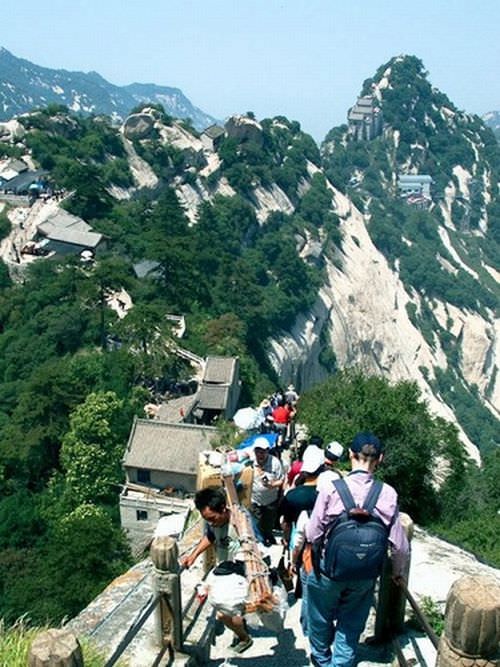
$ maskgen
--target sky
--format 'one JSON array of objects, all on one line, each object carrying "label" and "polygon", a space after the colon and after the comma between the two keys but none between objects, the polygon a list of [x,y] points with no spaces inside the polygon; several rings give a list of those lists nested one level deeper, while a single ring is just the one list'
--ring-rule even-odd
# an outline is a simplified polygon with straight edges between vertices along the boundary
[{"label": "sky", "polygon": [[422,60],[432,84],[444,92],[459,109],[479,114],[500,109],[500,2],[496,0],[398,0],[80,0],[23,0],[11,11],[1,13],[0,44],[19,57],[49,68],[97,72],[116,85],[138,82],[178,87],[199,108],[222,121],[231,114],[253,111],[258,119],[280,115],[300,122],[303,129],[320,142],[331,128],[345,122],[347,110],[355,101],[364,80],[396,54],[413,54]]}]

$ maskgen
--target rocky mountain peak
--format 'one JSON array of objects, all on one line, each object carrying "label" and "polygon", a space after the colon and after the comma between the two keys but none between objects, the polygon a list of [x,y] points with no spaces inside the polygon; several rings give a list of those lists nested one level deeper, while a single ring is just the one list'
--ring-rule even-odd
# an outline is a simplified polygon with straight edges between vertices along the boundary
[{"label": "rocky mountain peak", "polygon": [[72,111],[85,115],[92,114],[106,114],[117,120],[122,120],[139,104],[146,102],[162,105],[170,116],[178,118],[191,119],[195,127],[202,129],[215,122],[215,119],[192,104],[178,88],[134,83],[127,86],[117,86],[107,81],[98,72],[73,72],[42,67],[17,57],[2,47],[0,54],[0,120],[7,120],[14,116],[53,104],[65,105]]}]

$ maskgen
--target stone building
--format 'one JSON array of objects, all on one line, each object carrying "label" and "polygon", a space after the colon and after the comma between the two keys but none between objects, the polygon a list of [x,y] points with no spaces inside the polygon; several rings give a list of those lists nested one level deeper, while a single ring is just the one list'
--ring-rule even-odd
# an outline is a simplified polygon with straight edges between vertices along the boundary
[{"label": "stone building", "polygon": [[37,227],[37,235],[44,240],[44,247],[47,252],[53,251],[60,255],[75,254],[79,254],[85,250],[90,250],[94,256],[105,247],[105,239],[102,234],[92,231],[92,228],[83,220],[67,212],[62,209],[58,209]]},{"label": "stone building", "polygon": [[128,536],[134,553],[141,551],[150,540],[160,518],[180,513],[185,513],[191,504],[190,498],[196,491],[197,465],[200,453],[211,449],[211,441],[218,431],[213,427],[136,418],[133,423],[123,462],[126,478],[125,484],[120,497],[120,510],[121,524]]},{"label": "stone building", "polygon": [[231,419],[237,408],[241,387],[241,382],[239,378],[239,357],[207,356],[203,377],[196,396],[191,414],[194,421],[204,424],[210,424],[219,417],[226,419]]},{"label": "stone building", "polygon": [[356,140],[371,140],[381,134],[383,127],[383,118],[381,110],[377,105],[373,96],[369,95],[368,96],[358,97],[356,104],[348,110],[348,133]]},{"label": "stone building", "polygon": [[417,196],[429,199],[431,198],[431,191],[432,179],[430,175],[413,174],[407,175],[400,175],[398,177],[398,182],[397,184],[399,193],[401,197]]},{"label": "stone building", "polygon": [[225,134],[224,128],[214,124],[205,129],[201,134],[201,140],[204,148],[211,151],[215,152],[218,148],[224,138]]}]

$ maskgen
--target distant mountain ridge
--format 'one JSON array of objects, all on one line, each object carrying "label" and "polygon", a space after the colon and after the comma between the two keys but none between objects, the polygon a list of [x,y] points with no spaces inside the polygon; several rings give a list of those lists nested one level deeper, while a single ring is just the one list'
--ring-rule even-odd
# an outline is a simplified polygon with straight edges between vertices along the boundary
[{"label": "distant mountain ridge", "polygon": [[4,48],[0,46],[0,120],[6,120],[36,108],[55,103],[67,106],[72,111],[85,114],[106,114],[118,120],[124,119],[136,105],[146,102],[161,104],[169,115],[179,118],[191,118],[194,127],[200,130],[216,122],[214,118],[193,105],[180,89],[152,84],[133,83],[126,86],[118,86],[109,82],[96,72],[73,72],[42,67],[17,57]]}]

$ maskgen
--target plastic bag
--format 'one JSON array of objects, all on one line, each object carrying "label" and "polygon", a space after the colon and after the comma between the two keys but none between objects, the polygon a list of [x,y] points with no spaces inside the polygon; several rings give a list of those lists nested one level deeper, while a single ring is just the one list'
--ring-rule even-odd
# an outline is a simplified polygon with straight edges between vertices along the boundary
[{"label": "plastic bag", "polygon": [[283,630],[285,618],[289,608],[288,601],[288,595],[283,585],[279,581],[273,588],[274,605],[272,611],[268,612],[254,612],[244,615],[249,626],[255,628],[264,628],[274,633],[278,634]]},{"label": "plastic bag", "polygon": [[213,571],[207,578],[208,596],[208,600],[213,607],[218,611],[232,615],[238,615],[243,612],[246,599],[248,592],[248,584],[246,578],[238,574],[217,575]]}]

